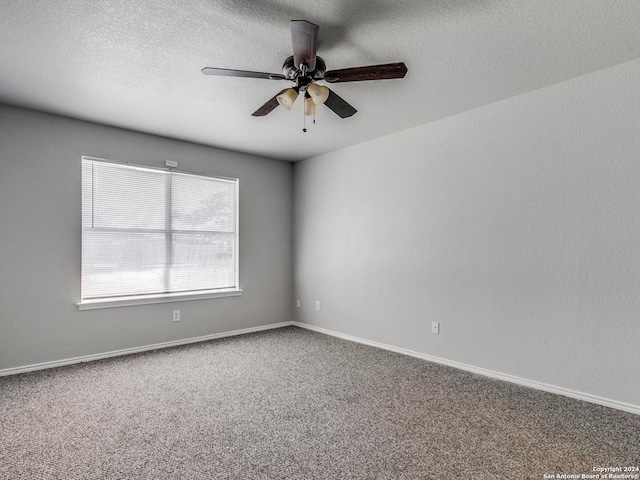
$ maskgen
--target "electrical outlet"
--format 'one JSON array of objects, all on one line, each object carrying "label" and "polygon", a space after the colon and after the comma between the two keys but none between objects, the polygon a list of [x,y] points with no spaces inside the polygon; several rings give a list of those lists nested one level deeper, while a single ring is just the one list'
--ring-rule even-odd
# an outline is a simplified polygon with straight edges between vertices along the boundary
[{"label": "electrical outlet", "polygon": [[316,301],[316,306],[315,304],[316,311],[320,311],[320,301]]},{"label": "electrical outlet", "polygon": [[431,327],[431,333],[436,335],[439,334],[439,322],[432,322]]},{"label": "electrical outlet", "polygon": [[301,306],[301,301],[298,299],[296,303],[297,308],[300,308]]},{"label": "electrical outlet", "polygon": [[173,313],[173,321],[176,322],[181,321],[180,310],[174,310]]}]

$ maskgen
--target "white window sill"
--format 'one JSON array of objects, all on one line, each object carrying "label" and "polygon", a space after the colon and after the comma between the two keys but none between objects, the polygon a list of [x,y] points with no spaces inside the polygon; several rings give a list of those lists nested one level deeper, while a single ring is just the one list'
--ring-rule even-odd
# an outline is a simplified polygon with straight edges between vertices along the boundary
[{"label": "white window sill", "polygon": [[225,289],[206,292],[194,293],[161,294],[155,295],[145,295],[126,297],[122,297],[115,299],[105,299],[87,300],[77,304],[79,310],[87,310],[127,306],[163,303],[182,301],[206,299],[225,297],[238,296],[242,295],[243,291],[239,289]]}]

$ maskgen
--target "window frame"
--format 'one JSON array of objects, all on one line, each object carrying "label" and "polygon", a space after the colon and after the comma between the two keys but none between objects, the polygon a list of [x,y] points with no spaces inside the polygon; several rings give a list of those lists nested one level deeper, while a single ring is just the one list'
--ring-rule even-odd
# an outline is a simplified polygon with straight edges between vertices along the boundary
[{"label": "window frame", "polygon": [[[141,165],[128,162],[121,162],[88,156],[82,156],[80,166],[84,161],[99,162],[144,170],[166,173],[174,173],[184,175],[207,178],[235,184],[235,251],[234,280],[235,286],[209,290],[178,292],[167,292],[132,295],[124,295],[108,298],[82,299],[82,272],[80,276],[80,300],[77,304],[79,310],[86,310],[134,305],[139,305],[214,298],[237,296],[242,295],[243,291],[240,287],[239,266],[239,178],[208,175],[179,170],[175,168],[152,167],[147,165]],[[172,230],[165,221],[165,228],[156,232],[171,235],[182,232],[181,230]],[[80,230],[81,246],[84,240],[84,228],[81,221]],[[170,217],[171,202],[166,206],[166,215]],[[81,247],[81,273],[84,260],[82,253],[84,251]],[[142,230],[133,228],[130,232],[139,232]],[[123,232],[129,229],[116,229]],[[106,227],[105,231],[113,231]],[[196,233],[199,231],[190,231],[189,233]],[[167,197],[171,193],[167,191]],[[145,231],[157,231],[151,229]]]}]

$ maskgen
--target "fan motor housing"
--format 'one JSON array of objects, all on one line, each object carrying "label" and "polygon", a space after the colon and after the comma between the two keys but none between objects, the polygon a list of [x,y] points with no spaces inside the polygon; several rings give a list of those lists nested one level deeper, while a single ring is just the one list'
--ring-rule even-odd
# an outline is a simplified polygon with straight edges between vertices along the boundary
[{"label": "fan motor housing", "polygon": [[[290,56],[284,61],[282,69],[284,76],[288,79],[294,81],[303,74],[301,70],[294,65],[294,57]],[[324,78],[324,74],[326,70],[326,65],[322,57],[316,56],[316,65],[314,70],[306,72],[305,76],[309,79],[308,83],[313,80],[320,80]]]}]

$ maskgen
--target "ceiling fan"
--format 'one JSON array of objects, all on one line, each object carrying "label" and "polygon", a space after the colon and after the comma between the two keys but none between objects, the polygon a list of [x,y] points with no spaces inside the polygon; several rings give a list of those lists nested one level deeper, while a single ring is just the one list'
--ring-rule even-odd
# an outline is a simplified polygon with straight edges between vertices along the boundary
[{"label": "ceiling fan", "polygon": [[241,70],[206,67],[202,69],[202,73],[208,75],[254,78],[274,80],[285,80],[293,82],[295,86],[281,90],[251,115],[258,117],[267,115],[280,105],[289,111],[297,98],[302,93],[305,98],[305,116],[315,113],[315,106],[324,104],[341,118],[347,118],[356,113],[356,109],[327,87],[316,83],[321,80],[325,82],[332,83],[403,78],[407,72],[407,66],[401,62],[341,69],[326,71],[326,65],[323,59],[316,55],[318,43],[319,26],[305,20],[292,20],[290,23],[293,48],[293,54],[284,61],[281,74],[267,73]]}]

